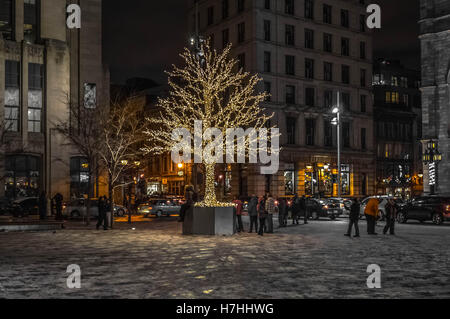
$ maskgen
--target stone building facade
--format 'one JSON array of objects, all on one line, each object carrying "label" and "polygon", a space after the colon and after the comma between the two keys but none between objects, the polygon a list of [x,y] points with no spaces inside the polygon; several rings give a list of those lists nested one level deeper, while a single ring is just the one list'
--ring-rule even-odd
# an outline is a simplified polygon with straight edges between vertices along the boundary
[{"label": "stone building facade", "polygon": [[433,187],[435,193],[450,195],[450,93],[449,89],[450,77],[450,2],[445,0],[421,0],[420,5],[420,34],[422,61],[422,88],[423,132],[423,148],[425,149],[429,141],[437,142],[438,149],[442,155],[442,161],[437,164],[435,186],[430,177],[429,165],[424,165],[424,183],[425,193],[430,193]]},{"label": "stone building facade", "polygon": [[271,93],[271,98],[262,105],[266,110],[276,113],[271,124],[278,126],[282,135],[280,142],[283,148],[280,158],[280,171],[274,175],[261,175],[258,167],[247,165],[227,165],[217,172],[218,182],[229,195],[245,195],[271,193],[275,196],[309,195],[337,196],[337,129],[330,124],[334,116],[331,111],[337,103],[337,92],[341,94],[342,116],[342,196],[364,196],[375,194],[375,148],[372,91],[372,36],[365,23],[366,8],[363,1],[319,0],[276,1],[272,0],[198,0],[198,12],[194,0],[190,4],[190,30],[194,35],[197,28],[202,36],[210,38],[215,48],[220,49],[231,42],[233,46],[232,53],[246,71],[259,74],[262,78],[259,89]]},{"label": "stone building facade", "polygon": [[[66,199],[73,195],[82,195],[86,177],[84,161],[77,153],[55,130],[57,123],[69,121],[69,107],[81,108],[88,103],[103,103],[109,100],[109,75],[102,63],[102,18],[101,0],[0,0],[0,118],[7,132],[2,143],[3,155],[0,159],[0,197],[5,196],[12,198],[37,195],[41,191],[45,191],[49,197],[60,191]],[[79,4],[82,10],[82,20],[81,29],[68,29],[66,25],[66,6],[73,3]]]},{"label": "stone building facade", "polygon": [[408,198],[421,195],[423,191],[422,146],[420,142],[422,135],[422,116],[420,86],[420,71],[408,69],[401,65],[400,61],[395,60],[379,59],[374,64],[373,88],[374,96],[374,114],[376,143],[377,149],[376,153],[377,161],[377,193]]}]

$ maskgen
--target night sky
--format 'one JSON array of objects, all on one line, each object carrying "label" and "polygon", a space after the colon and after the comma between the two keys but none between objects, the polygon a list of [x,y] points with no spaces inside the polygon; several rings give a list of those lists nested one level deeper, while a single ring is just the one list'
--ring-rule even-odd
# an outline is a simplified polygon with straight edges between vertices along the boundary
[{"label": "night sky", "polygon": [[[112,83],[120,84],[130,77],[145,77],[150,78],[160,83],[166,83],[166,77],[163,71],[170,69],[171,64],[179,62],[178,54],[188,42],[187,17],[187,0],[166,0],[162,1],[148,0],[108,0],[103,2],[104,11],[103,18],[104,25],[103,30],[104,54],[105,63],[110,66]],[[374,56],[401,60],[404,65],[410,68],[420,69],[420,45],[418,37],[419,0],[375,0],[367,2],[380,4],[382,9],[382,29],[374,33]]]}]

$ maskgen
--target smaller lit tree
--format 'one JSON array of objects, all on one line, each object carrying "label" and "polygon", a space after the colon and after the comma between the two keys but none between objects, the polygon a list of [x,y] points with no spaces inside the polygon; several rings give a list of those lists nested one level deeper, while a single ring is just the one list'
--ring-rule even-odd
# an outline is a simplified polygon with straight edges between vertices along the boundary
[{"label": "smaller lit tree", "polygon": [[121,101],[113,103],[107,113],[102,116],[101,121],[101,139],[103,142],[98,151],[100,156],[102,165],[106,169],[108,176],[108,187],[111,206],[111,212],[113,212],[113,197],[114,189],[121,186],[120,180],[126,170],[133,166],[139,160],[142,155],[141,147],[146,137],[144,133],[147,123],[142,115],[141,107],[130,98]]},{"label": "smaller lit tree", "polygon": [[90,215],[91,199],[93,196],[93,181],[99,169],[100,159],[100,155],[99,151],[105,143],[102,137],[102,117],[104,114],[104,109],[99,107],[93,108],[80,107],[69,103],[69,115],[67,120],[61,121],[55,125],[55,130],[63,136],[67,141],[65,145],[72,147],[86,160],[88,167],[88,186],[86,223],[90,225]]}]

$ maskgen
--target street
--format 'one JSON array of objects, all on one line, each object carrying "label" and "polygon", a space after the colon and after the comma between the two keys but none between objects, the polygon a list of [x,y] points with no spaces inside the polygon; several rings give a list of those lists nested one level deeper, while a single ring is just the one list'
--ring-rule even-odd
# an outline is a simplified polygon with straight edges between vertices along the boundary
[{"label": "street", "polygon": [[[450,223],[439,226],[411,222],[405,225],[397,225],[397,236],[382,235],[381,223],[377,228],[378,236],[368,236],[365,231],[365,221],[360,222],[362,238],[356,239],[344,237],[348,220],[341,218],[334,222],[326,220],[312,221],[307,225],[292,226],[282,229],[275,228],[275,234],[267,234],[262,237],[247,232],[230,237],[181,236],[181,223],[174,218],[161,218],[130,224],[117,222],[114,230],[106,231],[69,224],[67,229],[55,232],[0,233],[0,298],[238,298],[422,298],[450,298],[450,251],[447,246],[450,241]],[[81,289],[69,289],[66,285],[67,276],[66,269],[71,263],[81,267]],[[366,280],[369,275],[366,271],[369,264],[378,264],[381,268],[381,289],[367,289]],[[248,218],[244,217],[244,226],[248,231]]]}]

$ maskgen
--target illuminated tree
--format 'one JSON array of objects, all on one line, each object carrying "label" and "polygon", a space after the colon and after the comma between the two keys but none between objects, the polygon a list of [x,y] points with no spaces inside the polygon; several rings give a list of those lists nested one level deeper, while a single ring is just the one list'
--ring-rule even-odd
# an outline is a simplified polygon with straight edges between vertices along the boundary
[{"label": "illuminated tree", "polygon": [[[265,128],[272,115],[265,115],[259,105],[267,98],[267,93],[256,93],[256,87],[261,79],[256,75],[252,75],[241,68],[237,68],[237,60],[230,58],[231,45],[220,52],[211,48],[207,41],[202,46],[201,54],[197,54],[187,49],[180,55],[185,63],[184,69],[173,66],[173,71],[167,72],[169,79],[170,92],[168,97],[159,99],[160,115],[148,119],[150,129],[146,131],[148,138],[147,152],[155,154],[163,154],[171,151],[177,142],[172,139],[173,129],[187,129],[193,137],[195,133],[194,121],[202,121],[201,134],[205,134],[209,128],[217,128],[226,137],[226,129],[243,128],[253,128],[257,130]],[[205,155],[202,151],[209,141],[202,138],[201,142],[197,141],[193,143],[202,143],[200,148],[192,148],[192,156],[199,158],[203,157],[206,175],[205,188],[205,200],[198,205],[213,207],[230,205],[217,202],[215,191],[215,165],[220,162],[210,154]],[[247,152],[255,145],[247,139],[245,144]]]}]

